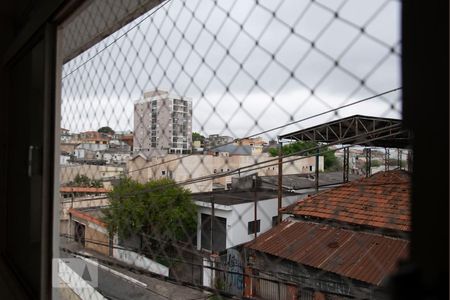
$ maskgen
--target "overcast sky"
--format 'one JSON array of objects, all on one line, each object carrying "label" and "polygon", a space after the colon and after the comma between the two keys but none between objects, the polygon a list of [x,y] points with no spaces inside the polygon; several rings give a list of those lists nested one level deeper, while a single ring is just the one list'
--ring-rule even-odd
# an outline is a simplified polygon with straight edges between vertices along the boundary
[{"label": "overcast sky", "polygon": [[[400,86],[400,3],[396,1],[355,1],[321,0],[259,1],[259,6],[253,1],[172,0],[155,13],[150,12],[142,16],[63,66],[62,109],[62,126],[74,132],[97,129],[106,124],[116,130],[133,130],[133,103],[142,96],[143,91],[161,89],[193,99],[193,130],[207,135],[216,133],[241,137],[253,134],[328,110]],[[401,92],[396,92],[347,109],[340,110],[338,115],[331,114],[264,135],[266,139],[326,121],[354,114],[401,118]],[[124,32],[128,33],[99,54],[98,52]],[[335,17],[335,10],[340,18]],[[365,35],[360,29],[364,27]]]}]

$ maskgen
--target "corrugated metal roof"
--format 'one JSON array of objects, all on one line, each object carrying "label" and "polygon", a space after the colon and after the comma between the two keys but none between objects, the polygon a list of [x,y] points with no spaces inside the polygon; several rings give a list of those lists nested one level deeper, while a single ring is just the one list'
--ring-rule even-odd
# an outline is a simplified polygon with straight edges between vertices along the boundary
[{"label": "corrugated metal roof", "polygon": [[395,270],[399,260],[407,258],[409,251],[409,241],[380,235],[372,233],[358,232],[322,224],[300,221],[287,220],[263,234],[253,241],[248,243],[246,247],[305,265],[335,273],[350,278],[376,285],[381,285],[384,279]]},{"label": "corrugated metal roof", "polygon": [[299,201],[296,203],[281,210],[285,213],[290,213],[300,217],[313,217],[323,219],[330,219],[352,224],[403,231],[410,231],[410,178],[408,172],[396,170],[396,171],[381,172],[367,178],[345,184],[339,187],[327,190]]}]

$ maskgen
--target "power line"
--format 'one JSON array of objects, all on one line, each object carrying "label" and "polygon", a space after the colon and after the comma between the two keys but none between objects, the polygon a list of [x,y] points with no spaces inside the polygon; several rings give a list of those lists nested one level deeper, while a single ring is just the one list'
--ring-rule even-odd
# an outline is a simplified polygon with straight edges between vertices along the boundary
[{"label": "power line", "polygon": [[[218,174],[208,175],[195,178],[180,182],[176,182],[170,183],[154,188],[141,190],[137,193],[126,195],[121,195],[121,197],[132,196],[139,194],[162,189],[174,186],[182,186],[211,180],[231,175],[242,172],[249,172],[272,166],[277,166],[279,157],[276,157],[267,161],[257,163]],[[354,139],[372,134],[375,132],[370,132],[340,140],[337,142],[331,143],[325,146],[321,145],[290,154],[281,156],[281,158],[286,158],[306,153],[326,147],[330,145],[341,144]],[[384,138],[399,135],[405,131],[398,131],[398,132],[382,135],[369,139],[362,140],[366,143],[378,140]],[[316,154],[310,154],[308,155],[299,157],[281,162],[284,164],[316,156]],[[375,131],[378,133],[385,131],[389,132],[393,129],[400,128],[400,123],[395,125],[389,126]],[[321,154],[328,153],[346,148],[348,146],[343,146],[336,149],[329,149],[326,151],[320,152]],[[264,166],[254,167],[262,164]]]},{"label": "power line", "polygon": [[[294,121],[266,130],[253,134],[243,138],[236,139],[232,142],[225,143],[211,148],[207,149],[207,151],[235,143],[237,141],[243,140],[247,139],[270,132],[280,129],[302,122],[316,118],[345,108],[377,98],[384,95],[398,91],[402,89],[402,87],[398,87],[393,89],[368,97],[340,106],[336,108],[332,109],[316,114]],[[125,175],[143,170],[160,165],[180,160],[197,154],[190,154],[171,159],[151,165],[129,171]],[[108,180],[105,178],[101,180]],[[115,180],[115,177],[111,178]]]},{"label": "power line", "polygon": [[163,2],[161,2],[160,6],[159,6],[152,12],[143,18],[138,22],[108,44],[103,48],[96,53],[67,74],[62,77],[63,80],[78,70],[89,62],[91,61],[101,53],[114,44],[119,40],[126,36],[129,32],[137,27],[146,20],[150,17],[152,16],[162,8],[168,3],[172,0],[166,0]]}]

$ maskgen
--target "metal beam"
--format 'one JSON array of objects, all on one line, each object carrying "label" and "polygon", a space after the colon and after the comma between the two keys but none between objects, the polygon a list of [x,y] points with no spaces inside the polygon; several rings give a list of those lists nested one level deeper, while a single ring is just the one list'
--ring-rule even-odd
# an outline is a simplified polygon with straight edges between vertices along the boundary
[{"label": "metal beam", "polygon": [[346,147],[342,150],[344,150],[343,165],[343,182],[348,182],[349,180],[349,147]]},{"label": "metal beam", "polygon": [[365,173],[366,171],[366,177],[369,177],[371,174],[371,148],[365,148],[366,162],[366,168]]},{"label": "metal beam", "polygon": [[283,182],[282,178],[283,174],[282,165],[283,158],[282,149],[282,143],[279,138],[278,141],[278,148],[279,146],[278,153],[278,205],[277,224],[281,223],[282,217],[280,210],[281,210],[282,206],[282,186]]}]

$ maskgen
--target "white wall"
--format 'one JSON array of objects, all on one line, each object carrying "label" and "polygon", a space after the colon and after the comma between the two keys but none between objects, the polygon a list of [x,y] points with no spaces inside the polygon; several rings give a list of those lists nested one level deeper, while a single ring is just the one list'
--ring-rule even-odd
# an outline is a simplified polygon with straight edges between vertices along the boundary
[{"label": "white wall", "polygon": [[69,164],[70,156],[66,155],[60,155],[60,165],[65,165]]},{"label": "white wall", "polygon": [[[254,234],[248,234],[248,222],[254,221],[254,205],[253,201],[252,202],[234,205],[229,220],[227,219],[227,225],[229,221],[231,226],[227,228],[227,248],[233,247],[240,244],[250,241],[254,238]],[[259,235],[272,228],[272,217],[277,216],[278,206],[278,198],[271,198],[273,199],[262,200],[257,202],[257,219],[260,220],[260,230]],[[292,195],[294,196],[283,197],[282,202],[282,207],[284,207],[294,203],[300,199],[303,195]]]},{"label": "white wall", "polygon": [[130,264],[157,274],[168,277],[169,275],[169,268],[152,260],[151,260],[146,257],[132,251],[121,249],[114,248],[113,253],[113,257],[128,264]]},{"label": "white wall", "polygon": [[[226,240],[226,248],[233,247],[246,242],[250,241],[254,238],[254,234],[248,234],[248,222],[253,221],[254,219],[254,202],[249,202],[230,206],[215,204],[215,216],[225,218],[226,220],[226,229],[227,233]],[[270,199],[257,201],[257,217],[260,221],[260,230],[259,235],[272,228],[272,217],[277,216],[278,206],[278,198],[274,198]],[[211,204],[199,201],[195,201],[199,207],[198,211],[197,240],[197,249],[200,250],[201,244],[201,214],[211,215]],[[282,205],[284,207],[294,203],[300,199],[306,197],[306,194],[300,194],[284,197],[283,196]]]}]

